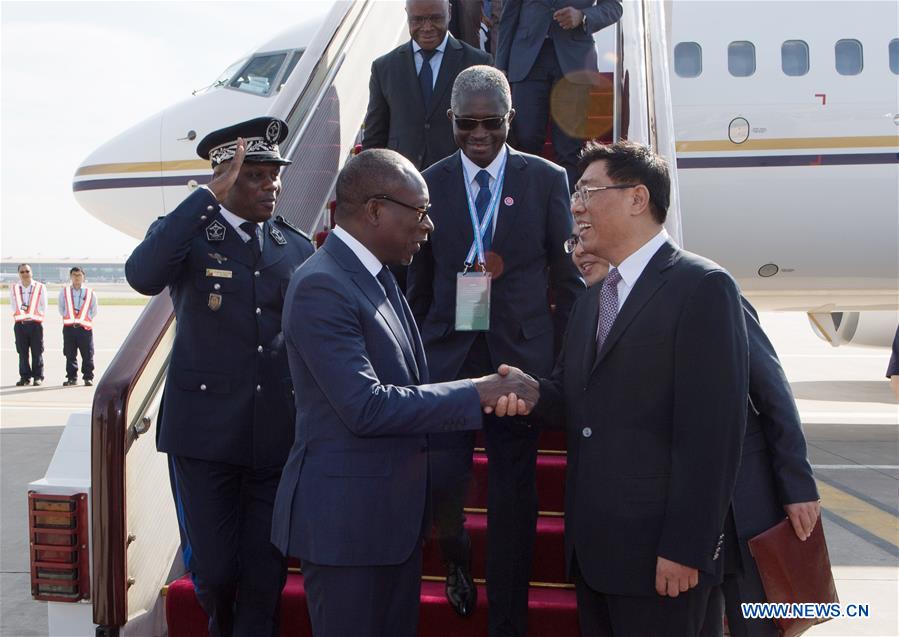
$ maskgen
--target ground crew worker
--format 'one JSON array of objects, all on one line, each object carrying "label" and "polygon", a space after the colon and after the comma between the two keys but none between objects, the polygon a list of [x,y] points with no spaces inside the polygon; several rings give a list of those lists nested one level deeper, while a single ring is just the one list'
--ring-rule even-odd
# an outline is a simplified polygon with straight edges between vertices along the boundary
[{"label": "ground crew worker", "polygon": [[63,319],[63,350],[66,361],[66,379],[62,386],[73,386],[77,384],[78,363],[77,356],[81,355],[81,373],[86,386],[92,386],[94,375],[94,349],[92,325],[98,306],[97,296],[94,290],[84,285],[85,274],[83,269],[77,266],[70,269],[70,284],[61,289],[58,298],[59,312]]},{"label": "ground crew worker", "polygon": [[27,386],[33,381],[36,386],[41,385],[43,381],[43,322],[47,306],[46,288],[43,283],[33,280],[31,264],[23,263],[18,266],[20,283],[11,284],[10,303],[13,312],[15,343],[19,359],[19,380],[15,386]]}]

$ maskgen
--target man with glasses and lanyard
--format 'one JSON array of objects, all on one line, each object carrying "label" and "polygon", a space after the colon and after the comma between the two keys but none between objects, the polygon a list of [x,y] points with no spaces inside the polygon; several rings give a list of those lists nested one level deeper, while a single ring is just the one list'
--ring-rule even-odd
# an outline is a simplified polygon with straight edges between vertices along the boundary
[{"label": "man with glasses and lanyard", "polygon": [[[585,287],[562,245],[572,229],[565,170],[541,158],[514,151],[505,144],[513,116],[510,87],[502,73],[492,67],[474,66],[460,73],[453,87],[449,115],[460,151],[429,168],[424,174],[430,193],[435,230],[409,269],[407,297],[422,334],[433,381],[446,381],[494,372],[500,363],[510,363],[536,375],[551,370],[572,304]],[[484,424],[489,466],[487,571],[490,636],[526,634],[528,582],[536,532],[537,505],[536,472],[537,432],[526,419],[500,419],[485,415]],[[470,573],[471,542],[464,528],[463,507],[471,475],[474,434],[455,432],[430,436],[433,507],[439,541],[448,572],[446,593],[456,612],[465,617],[473,612],[478,596]]]}]

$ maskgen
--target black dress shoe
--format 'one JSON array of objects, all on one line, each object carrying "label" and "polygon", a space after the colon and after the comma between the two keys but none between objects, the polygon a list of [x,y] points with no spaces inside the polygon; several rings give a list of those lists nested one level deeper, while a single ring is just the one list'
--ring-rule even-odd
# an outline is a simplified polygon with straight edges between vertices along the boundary
[{"label": "black dress shoe", "polygon": [[66,379],[68,380],[64,381],[63,386],[73,386],[77,384],[77,380],[75,379]]},{"label": "black dress shoe", "polygon": [[477,604],[477,588],[471,575],[469,567],[456,563],[448,563],[448,571],[445,588],[446,597],[456,613],[462,617],[469,617],[474,611]]},{"label": "black dress shoe", "polygon": [[88,379],[84,380],[84,385],[87,386],[92,386],[92,379]]},{"label": "black dress shoe", "polygon": [[17,386],[26,386],[30,384],[30,380],[26,378],[20,378],[20,380],[14,384]]},{"label": "black dress shoe", "polygon": [[43,380],[44,379],[36,379],[32,382],[35,386],[39,386],[42,384]]}]

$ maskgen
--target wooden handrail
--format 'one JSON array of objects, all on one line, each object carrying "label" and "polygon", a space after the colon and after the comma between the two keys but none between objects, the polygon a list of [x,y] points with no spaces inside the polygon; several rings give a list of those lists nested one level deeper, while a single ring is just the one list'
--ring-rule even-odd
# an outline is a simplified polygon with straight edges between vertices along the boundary
[{"label": "wooden handrail", "polygon": [[92,575],[93,621],[101,627],[119,627],[127,622],[127,539],[125,483],[125,459],[131,441],[126,418],[133,388],[174,320],[174,310],[167,290],[152,298],[141,314],[98,384],[94,396],[91,421],[92,549],[93,571]]}]

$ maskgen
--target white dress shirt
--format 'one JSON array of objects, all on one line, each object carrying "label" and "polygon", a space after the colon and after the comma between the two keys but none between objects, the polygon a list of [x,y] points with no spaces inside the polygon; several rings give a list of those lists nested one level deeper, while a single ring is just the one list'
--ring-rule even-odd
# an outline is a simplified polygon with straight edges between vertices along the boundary
[{"label": "white dress shirt", "polygon": [[[244,242],[246,242],[250,239],[250,235],[245,232],[240,226],[243,223],[247,222],[247,220],[240,217],[228,210],[223,206],[220,206],[220,212],[223,217],[235,230]],[[260,239],[260,248],[262,248],[262,244],[265,244],[261,233],[256,237]],[[263,223],[257,223],[257,226],[262,227]]]},{"label": "white dress shirt", "polygon": [[[475,201],[480,191],[480,187],[475,178],[482,168],[469,159],[464,152],[460,152],[464,175],[471,189],[472,201]],[[495,191],[500,169],[505,157],[508,155],[508,147],[504,145],[502,149],[488,166],[484,169],[490,174],[489,186],[492,195]],[[492,220],[492,228],[491,232],[495,232],[497,220],[502,206],[498,205]]]},{"label": "white dress shirt", "polygon": [[618,296],[618,310],[622,308],[629,294],[635,285],[648,263],[658,250],[668,239],[668,233],[663,227],[660,232],[644,244],[620,263],[617,268],[621,278],[617,286]]},{"label": "white dress shirt", "polygon": [[[436,83],[444,53],[448,40],[449,34],[448,30],[441,44],[436,47],[436,51],[430,60],[432,72],[432,88]],[[412,42],[413,55],[415,64],[416,74],[419,75],[423,64],[424,58],[420,52],[421,48],[413,39]]]},{"label": "white dress shirt", "polygon": [[331,232],[347,245],[354,254],[361,262],[365,268],[375,279],[379,286],[383,288],[377,278],[384,266],[380,261],[370,250],[344,229],[339,226],[335,226]]}]

